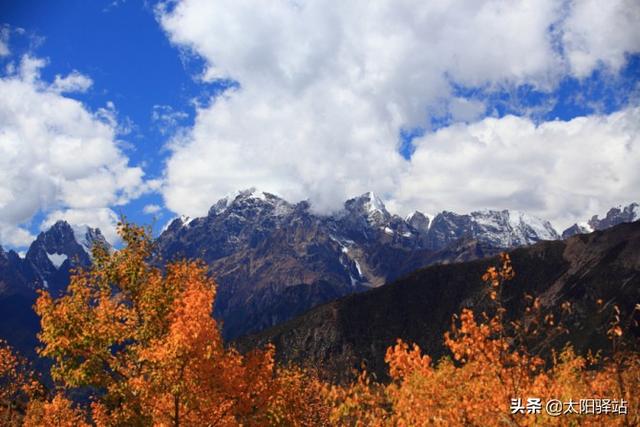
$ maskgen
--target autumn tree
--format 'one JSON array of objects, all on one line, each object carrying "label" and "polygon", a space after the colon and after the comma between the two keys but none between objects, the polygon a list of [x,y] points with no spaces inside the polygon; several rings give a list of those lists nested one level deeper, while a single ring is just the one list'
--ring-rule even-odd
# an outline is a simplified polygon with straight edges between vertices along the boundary
[{"label": "autumn tree", "polygon": [[[569,344],[559,353],[553,350],[557,338],[566,332],[562,316],[572,314],[573,307],[565,302],[555,314],[544,310],[538,297],[524,296],[528,303],[520,319],[507,318],[501,295],[515,273],[508,255],[502,255],[498,266],[489,268],[484,276],[484,301],[481,312],[465,309],[453,317],[451,327],[443,339],[451,354],[435,362],[418,347],[399,340],[386,351],[390,382],[380,383],[363,370],[351,385],[328,384],[312,371],[275,365],[273,346],[243,355],[223,344],[216,320],[211,316],[217,288],[203,263],[182,261],[172,263],[161,269],[152,265],[153,245],[147,233],[141,228],[122,223],[119,229],[125,244],[122,250],[110,252],[100,246],[93,249],[93,268],[74,272],[67,292],[58,299],[43,291],[35,307],[41,318],[41,355],[54,361],[51,372],[56,387],[48,398],[11,384],[31,384],[27,377],[15,377],[16,358],[0,344],[0,374],[3,378],[2,403],[15,402],[23,395],[30,399],[24,418],[25,425],[170,426],[262,426],[269,425],[302,426],[346,425],[351,426],[496,425],[639,425],[640,358],[635,348],[626,345],[638,313],[625,314],[615,305],[610,306],[611,321],[607,333],[613,348],[610,355],[577,355]],[[530,414],[512,410],[512,399],[529,397],[567,401],[580,398],[623,399],[628,403],[628,416],[565,414],[556,418],[542,411]],[[81,406],[66,397],[73,391],[89,396],[91,405]],[[11,418],[15,406],[6,406],[1,414]]]},{"label": "autumn tree", "polygon": [[51,400],[41,399],[32,399],[29,403],[28,408],[23,423],[23,427],[90,427],[90,424],[86,421],[87,416],[86,412],[76,406],[62,393],[57,393]]},{"label": "autumn tree", "polygon": [[[622,350],[622,338],[632,323],[616,309],[608,333],[614,347],[610,357],[585,357],[575,354],[570,344],[558,355],[550,346],[554,339],[566,331],[560,319],[542,309],[539,299],[527,297],[529,304],[520,320],[507,319],[502,304],[502,290],[515,274],[508,255],[502,254],[500,266],[489,268],[483,278],[486,283],[485,294],[490,304],[480,314],[466,308],[453,319],[451,328],[443,338],[452,355],[435,363],[416,345],[409,345],[400,340],[387,350],[385,359],[389,366],[390,383],[385,385],[373,382],[363,372],[357,381],[345,387],[334,386],[327,395],[331,409],[331,418],[335,425],[414,426],[444,425],[511,426],[546,425],[636,425],[640,423],[639,406],[640,400],[636,392],[640,384],[640,359],[637,352]],[[626,400],[628,407],[627,417],[608,414],[578,415],[577,410],[553,417],[542,410],[528,414],[524,411],[511,411],[511,400],[520,398],[526,401],[528,397],[569,401],[585,398]],[[552,355],[551,360],[544,360],[541,356],[542,349]],[[560,311],[569,313],[573,308],[565,302]]]},{"label": "autumn tree", "polygon": [[243,355],[224,347],[217,324],[212,315],[216,286],[201,263],[182,261],[169,264],[164,272],[151,264],[153,244],[143,228],[121,223],[120,231],[125,247],[112,253],[100,246],[93,249],[93,267],[73,273],[67,292],[58,299],[43,291],[36,304],[36,311],[41,316],[40,355],[52,359],[51,376],[62,391],[75,389],[87,392],[93,400],[91,411],[94,422],[99,425],[191,425],[263,425],[268,416],[274,364],[272,348]]},{"label": "autumn tree", "polygon": [[[558,355],[549,347],[554,338],[566,331],[561,320],[543,310],[538,298],[528,297],[530,304],[520,320],[506,320],[501,295],[502,289],[515,274],[508,254],[502,254],[500,267],[491,267],[483,277],[489,299],[494,302],[492,316],[485,312],[477,314],[467,308],[453,319],[451,330],[445,334],[445,342],[451,352],[451,358],[444,358],[435,365],[414,346],[410,349],[407,344],[401,342],[389,349],[386,356],[392,381],[385,392],[393,407],[393,425],[576,425],[634,425],[638,423],[639,398],[634,391],[640,386],[640,360],[637,353],[625,353],[624,364],[617,363],[622,353],[616,352],[606,360],[589,359],[575,354],[570,344]],[[551,416],[542,409],[530,414],[511,411],[510,400],[520,398],[526,401],[527,397],[568,401],[584,398],[625,399],[629,405],[629,416],[618,416],[604,413],[582,416],[570,411],[560,416]],[[615,323],[610,330],[611,338],[618,338],[622,333]],[[540,355],[542,347],[554,356],[546,363]],[[560,307],[563,312],[571,312],[571,304],[565,303]]]},{"label": "autumn tree", "polygon": [[26,406],[31,399],[39,398],[43,394],[44,390],[39,380],[27,361],[16,353],[6,341],[0,339],[0,425],[9,426],[20,425]]}]

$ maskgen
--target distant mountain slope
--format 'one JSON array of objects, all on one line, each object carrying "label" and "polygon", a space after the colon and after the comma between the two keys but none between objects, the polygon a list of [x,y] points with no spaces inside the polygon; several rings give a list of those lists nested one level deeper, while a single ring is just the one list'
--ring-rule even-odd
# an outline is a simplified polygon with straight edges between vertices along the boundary
[{"label": "distant mountain slope", "polygon": [[23,259],[14,251],[6,252],[0,248],[0,337],[4,339],[27,355],[33,355],[37,344],[36,334],[39,329],[39,320],[32,308],[37,296],[36,289],[47,289],[57,296],[68,286],[70,270],[77,267],[87,267],[91,264],[90,247],[96,242],[108,245],[99,230],[86,227],[73,229],[66,221],[58,221],[48,230],[39,234],[37,238],[30,246]]},{"label": "distant mountain slope", "polygon": [[[344,376],[364,360],[370,370],[381,376],[385,371],[384,356],[386,348],[394,343],[397,338],[417,343],[427,352],[436,357],[443,354],[443,334],[450,326],[451,316],[463,307],[477,307],[483,294],[481,275],[495,260],[487,259],[464,263],[430,266],[390,284],[317,307],[301,316],[258,334],[245,337],[237,343],[244,350],[274,342],[279,360],[321,366]],[[553,308],[566,300],[574,303],[575,317],[571,320],[572,332],[570,338],[578,350],[603,346],[607,320],[596,311],[596,299],[603,299],[605,305],[617,303],[629,313],[640,300],[640,222],[619,225],[609,230],[572,237],[565,241],[542,242],[529,247],[516,249],[511,252],[516,278],[504,287],[506,304],[510,314],[522,312],[524,292],[540,296],[543,306]]]},{"label": "distant mountain slope", "polygon": [[[463,215],[445,211],[431,217],[417,211],[405,218],[390,213],[380,198],[370,192],[346,201],[342,210],[329,216],[315,214],[307,202],[292,204],[274,195],[248,189],[214,203],[206,217],[192,219],[180,218],[173,221],[157,240],[158,265],[177,258],[201,258],[208,264],[219,285],[215,316],[222,321],[224,338],[230,339],[279,324],[316,306],[341,297],[380,286],[428,265],[461,262],[492,256],[503,250],[560,238],[549,222],[515,211],[478,211]],[[35,297],[34,289],[46,288],[57,295],[67,287],[71,267],[90,265],[89,247],[95,242],[107,243],[98,229],[72,227],[63,220],[38,236],[22,259],[13,251],[0,253],[0,305],[6,304],[0,318],[0,336],[35,336],[35,332],[25,326],[35,322],[31,307]],[[623,209],[612,210],[604,220],[593,219],[594,227],[604,227],[636,217],[637,204]],[[13,322],[18,317],[31,320]],[[19,299],[10,303],[8,298]]]},{"label": "distant mountain slope", "polygon": [[622,223],[626,223],[640,220],[640,205],[637,203],[632,203],[624,207],[621,206],[612,208],[607,212],[605,218],[601,219],[596,215],[595,215],[585,223],[579,224],[575,224],[563,231],[562,236],[563,239],[578,234],[588,233],[595,230],[603,230]]},{"label": "distant mountain slope", "polygon": [[439,214],[431,221],[422,213],[416,212],[405,219],[389,213],[381,199],[371,192],[346,201],[342,210],[331,216],[314,215],[307,202],[292,204],[274,195],[251,189],[219,201],[213,205],[206,217],[191,219],[182,218],[174,220],[157,240],[159,260],[166,261],[181,258],[201,258],[208,264],[219,285],[215,315],[223,321],[223,333],[226,338],[233,338],[278,324],[317,305],[336,298],[382,285],[416,269],[437,262],[447,262],[472,259],[494,254],[504,249],[559,237],[548,222],[514,211],[485,211],[462,215],[446,212]]}]

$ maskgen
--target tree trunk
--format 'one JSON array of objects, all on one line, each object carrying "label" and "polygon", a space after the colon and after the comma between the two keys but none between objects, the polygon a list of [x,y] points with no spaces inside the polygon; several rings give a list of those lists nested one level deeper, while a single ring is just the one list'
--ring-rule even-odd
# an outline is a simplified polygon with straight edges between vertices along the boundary
[{"label": "tree trunk", "polygon": [[179,403],[179,398],[176,394],[176,396],[174,396],[174,415],[173,419],[174,423],[174,427],[179,427],[180,423]]}]

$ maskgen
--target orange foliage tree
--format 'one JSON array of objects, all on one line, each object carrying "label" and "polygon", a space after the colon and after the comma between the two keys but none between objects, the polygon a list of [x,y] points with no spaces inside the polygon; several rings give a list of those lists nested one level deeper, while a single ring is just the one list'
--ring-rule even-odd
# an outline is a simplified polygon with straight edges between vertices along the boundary
[{"label": "orange foliage tree", "polygon": [[126,246],[113,254],[101,247],[93,248],[94,266],[89,270],[75,272],[65,295],[56,299],[44,291],[37,301],[36,310],[41,317],[42,332],[39,337],[43,344],[40,354],[53,360],[52,377],[61,390],[81,389],[90,392],[92,399],[91,416],[96,425],[265,425],[278,415],[281,402],[277,399],[280,382],[274,378],[273,348],[242,355],[233,349],[224,347],[216,321],[211,317],[216,287],[202,263],[182,261],[167,265],[165,272],[149,264],[153,248],[151,240],[143,229],[123,223],[119,229]]},{"label": "orange foliage tree", "polygon": [[[566,331],[562,321],[543,311],[540,300],[527,296],[529,304],[520,320],[507,320],[501,292],[515,274],[508,255],[502,254],[500,266],[489,268],[484,276],[487,307],[481,314],[466,309],[453,318],[451,328],[443,337],[451,355],[435,362],[416,345],[409,345],[400,340],[386,352],[390,381],[382,384],[363,371],[354,382],[345,386],[325,383],[314,373],[293,367],[276,367],[273,346],[243,355],[224,345],[212,311],[217,287],[202,263],[182,261],[169,264],[162,270],[150,264],[154,249],[148,234],[139,227],[121,223],[120,230],[125,248],[112,253],[101,247],[93,248],[93,268],[74,272],[67,292],[58,299],[43,291],[35,307],[41,318],[41,355],[53,361],[51,372],[56,388],[51,398],[45,399],[28,371],[19,370],[20,361],[6,345],[0,342],[1,424],[36,426],[151,426],[239,426],[285,425],[290,426],[344,425],[349,426],[506,425],[640,425],[640,356],[624,344],[635,314],[625,318],[614,305],[608,334],[613,346],[611,357],[579,356],[568,345],[559,355],[550,348],[551,341]],[[576,407],[556,417],[546,412],[543,403],[550,399],[568,402],[585,398],[625,400],[629,410],[626,416],[608,414],[578,415]],[[70,391],[90,396],[91,405],[77,406],[69,399]],[[26,415],[16,418],[16,401],[26,405]],[[530,411],[528,398],[540,398],[539,406]],[[573,307],[565,302],[561,312],[570,313]],[[541,358],[542,348],[552,357]]]},{"label": "orange foliage tree", "polygon": [[51,400],[44,400],[34,399],[30,402],[25,416],[23,422],[23,427],[88,427],[91,425],[86,422],[86,414],[80,409],[74,406],[70,400],[61,393],[57,393]]},{"label": "orange foliage tree", "polygon": [[0,340],[0,425],[9,426],[20,425],[21,416],[25,409],[25,407],[31,399],[40,397],[44,391],[35,374],[24,359],[16,354],[13,350],[4,340]]},{"label": "orange foliage tree", "polygon": [[[487,297],[494,303],[492,316],[483,311],[479,316],[467,308],[453,319],[451,330],[445,334],[445,342],[451,353],[436,364],[415,345],[410,346],[400,340],[387,350],[385,360],[389,365],[390,383],[384,386],[370,381],[365,373],[349,387],[334,387],[328,394],[332,420],[336,425],[413,426],[442,425],[473,425],[480,426],[509,425],[518,426],[543,425],[640,425],[640,400],[636,391],[640,385],[640,359],[637,353],[617,351],[608,359],[586,358],[576,355],[570,346],[547,363],[538,355],[541,344],[565,330],[551,315],[542,312],[539,300],[530,298],[531,302],[522,321],[507,321],[501,301],[502,288],[514,275],[509,256],[503,253],[500,268],[491,267],[483,277],[487,284]],[[626,400],[628,411],[627,416],[605,413],[578,416],[579,399]],[[547,414],[544,405],[549,399],[557,399],[563,403],[561,416]],[[608,333],[618,341],[624,332],[618,315]],[[529,398],[540,399],[539,411],[533,405],[525,407]],[[521,399],[522,410],[514,410],[513,399]],[[563,304],[562,310],[572,310],[569,304]],[[573,399],[574,407],[565,404]]]}]

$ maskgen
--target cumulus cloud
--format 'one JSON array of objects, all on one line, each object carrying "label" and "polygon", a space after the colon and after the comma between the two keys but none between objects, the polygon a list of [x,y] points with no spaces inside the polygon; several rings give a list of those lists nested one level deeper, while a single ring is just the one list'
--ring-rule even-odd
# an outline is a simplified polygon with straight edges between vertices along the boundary
[{"label": "cumulus cloud", "polygon": [[[400,202],[411,199],[408,188],[414,188],[417,202],[424,189],[410,185],[408,177],[416,174],[418,159],[406,160],[398,154],[400,130],[425,125],[431,115],[449,114],[454,120],[470,122],[483,117],[484,104],[455,96],[452,84],[489,90],[528,84],[540,90],[552,90],[560,78],[573,73],[581,77],[603,62],[613,69],[620,66],[624,52],[640,50],[640,40],[614,34],[623,9],[638,9],[635,2],[614,2],[597,26],[612,30],[584,37],[581,32],[590,19],[589,5],[545,0],[506,2],[498,0],[402,1],[274,1],[259,4],[240,0],[183,0],[158,7],[158,19],[173,44],[203,57],[207,65],[202,79],[230,78],[239,82],[239,87],[197,109],[194,128],[177,136],[170,145],[171,153],[166,165],[163,193],[168,208],[180,214],[203,215],[215,199],[243,187],[257,186],[295,200],[310,198],[315,209],[326,212],[337,208],[346,197],[371,189]],[[531,145],[548,145],[536,138],[547,138],[548,133],[533,130],[528,140]],[[501,199],[473,197],[479,207],[498,203]],[[539,195],[513,192],[508,193],[523,200]],[[523,155],[517,168],[527,169],[530,159]],[[563,162],[569,162],[576,154],[562,150]],[[434,174],[430,183],[453,184]],[[438,200],[440,208],[449,208],[450,197]],[[527,188],[541,179],[531,172]],[[629,14],[623,22],[637,22],[637,15]],[[587,52],[590,60],[578,60],[579,52]],[[533,171],[548,172],[533,163]]]},{"label": "cumulus cloud", "polygon": [[486,107],[483,102],[477,100],[473,100],[457,97],[451,100],[449,109],[453,121],[458,122],[468,122],[473,121],[482,117],[486,111]]},{"label": "cumulus cloud", "polygon": [[606,212],[610,207],[640,199],[640,106],[608,115],[577,118],[567,122],[555,121],[536,125],[527,118],[508,116],[499,119],[487,118],[474,124],[457,124],[415,140],[416,149],[409,168],[403,176],[394,199],[395,206],[404,211],[418,207],[427,212],[435,212],[445,206],[449,209],[465,212],[481,207],[503,209],[510,208],[523,210],[550,220],[561,229],[577,221],[583,221],[591,214]]},{"label": "cumulus cloud", "polygon": [[640,43],[640,3],[635,0],[611,0],[605,1],[589,0],[571,2],[571,11],[563,26],[563,36],[564,48],[573,74],[579,77],[588,76],[592,70],[601,64],[615,72],[625,63],[625,55],[638,50]]},{"label": "cumulus cloud", "polygon": [[154,105],[152,109],[151,119],[161,134],[166,135],[175,131],[184,120],[188,118],[188,114],[182,111],[177,111],[169,105]]},{"label": "cumulus cloud", "polygon": [[151,214],[155,214],[161,211],[162,208],[158,205],[154,204],[148,204],[150,205],[146,205],[143,209],[143,213],[153,215]]},{"label": "cumulus cloud", "polygon": [[29,243],[32,237],[25,226],[37,212],[43,212],[47,218],[45,224],[54,219],[66,218],[72,222],[76,221],[102,227],[106,235],[113,237],[115,215],[108,207],[125,204],[146,190],[142,169],[128,165],[128,159],[119,148],[114,125],[88,110],[81,102],[64,96],[61,92],[86,89],[90,84],[90,79],[76,72],[66,77],[58,76],[51,85],[41,79],[39,72],[45,61],[29,56],[24,56],[15,71],[0,78],[0,91],[2,98],[0,105],[0,241],[16,246],[23,246]]},{"label": "cumulus cloud", "polygon": [[73,72],[66,76],[56,75],[54,82],[50,85],[50,89],[55,92],[64,93],[72,93],[85,92],[92,86],[93,82],[89,77],[74,70]]},{"label": "cumulus cloud", "polygon": [[4,26],[0,26],[0,57],[7,56],[10,54],[9,46],[8,45],[10,34],[10,30],[9,26],[5,25]]}]

